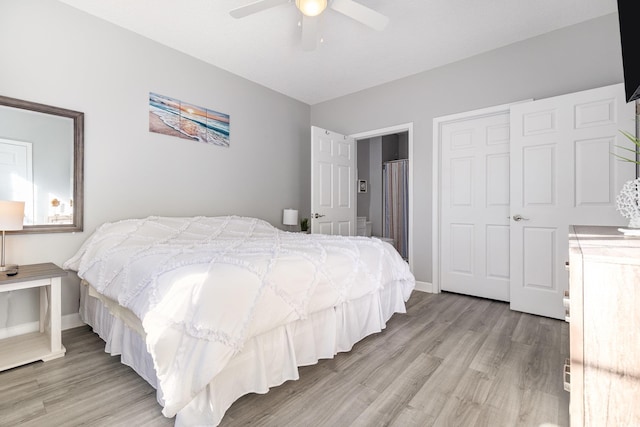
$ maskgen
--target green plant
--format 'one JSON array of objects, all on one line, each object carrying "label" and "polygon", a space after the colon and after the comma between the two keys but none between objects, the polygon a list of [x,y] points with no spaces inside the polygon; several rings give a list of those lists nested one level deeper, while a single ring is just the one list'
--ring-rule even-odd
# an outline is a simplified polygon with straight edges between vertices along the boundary
[{"label": "green plant", "polygon": [[308,231],[309,219],[307,218],[302,218],[300,223],[301,229],[301,231]]},{"label": "green plant", "polygon": [[613,153],[612,154],[621,160],[637,164],[640,164],[640,162],[637,158],[637,154],[640,153],[640,138],[633,135],[627,131],[621,130],[620,132],[636,146],[632,149],[627,147],[615,146],[619,148],[633,153],[633,159],[632,159]]}]

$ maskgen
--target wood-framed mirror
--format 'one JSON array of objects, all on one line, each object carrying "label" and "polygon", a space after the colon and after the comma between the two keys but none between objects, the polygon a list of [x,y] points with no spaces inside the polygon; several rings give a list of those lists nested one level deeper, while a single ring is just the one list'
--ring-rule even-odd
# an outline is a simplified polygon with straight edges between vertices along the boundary
[{"label": "wood-framed mirror", "polygon": [[23,230],[7,233],[46,233],[83,231],[83,203],[84,113],[38,103],[0,96],[0,200],[25,201],[25,216]]}]

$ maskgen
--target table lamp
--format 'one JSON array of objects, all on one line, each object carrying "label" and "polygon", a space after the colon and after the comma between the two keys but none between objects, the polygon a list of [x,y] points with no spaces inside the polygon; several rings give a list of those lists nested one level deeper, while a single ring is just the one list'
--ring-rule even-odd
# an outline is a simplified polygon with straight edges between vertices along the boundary
[{"label": "table lamp", "polygon": [[23,230],[24,212],[24,202],[12,201],[4,201],[0,200],[0,229],[2,233],[1,251],[0,272],[3,272],[11,270],[15,270],[19,267],[16,265],[5,265],[5,231]]},{"label": "table lamp", "polygon": [[291,209],[287,208],[283,210],[283,218],[282,223],[285,225],[289,226],[288,229],[291,230],[291,226],[294,226],[298,224],[298,211],[295,209]]}]

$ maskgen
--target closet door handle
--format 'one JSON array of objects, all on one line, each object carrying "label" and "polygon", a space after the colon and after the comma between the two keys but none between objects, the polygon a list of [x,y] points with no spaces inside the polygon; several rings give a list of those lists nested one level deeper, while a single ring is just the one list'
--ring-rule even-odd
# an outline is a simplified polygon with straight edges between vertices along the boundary
[{"label": "closet door handle", "polygon": [[529,218],[526,218],[519,214],[513,215],[513,220],[517,222],[524,220],[529,220]]},{"label": "closet door handle", "polygon": [[326,215],[315,213],[311,215],[313,216],[313,218],[317,219],[325,216]]}]

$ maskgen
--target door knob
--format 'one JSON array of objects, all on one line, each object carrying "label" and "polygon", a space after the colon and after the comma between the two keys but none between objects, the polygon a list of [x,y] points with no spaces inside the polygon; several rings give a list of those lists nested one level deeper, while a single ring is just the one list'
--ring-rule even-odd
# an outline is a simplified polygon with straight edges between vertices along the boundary
[{"label": "door knob", "polygon": [[317,219],[321,217],[323,217],[326,215],[316,213],[314,215],[313,213],[313,218]]},{"label": "door knob", "polygon": [[513,220],[516,221],[529,220],[529,218],[526,218],[519,214],[517,214],[513,216]]}]

